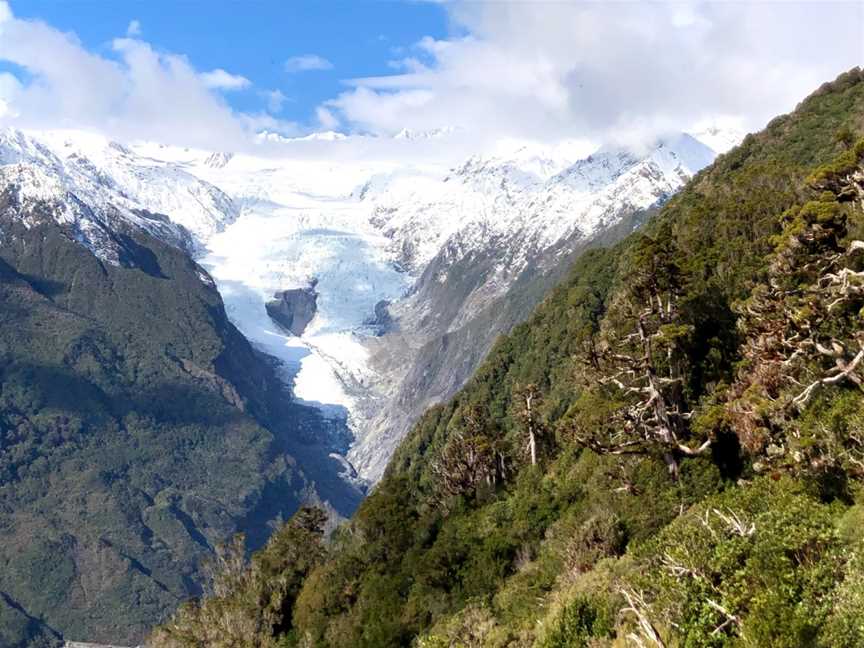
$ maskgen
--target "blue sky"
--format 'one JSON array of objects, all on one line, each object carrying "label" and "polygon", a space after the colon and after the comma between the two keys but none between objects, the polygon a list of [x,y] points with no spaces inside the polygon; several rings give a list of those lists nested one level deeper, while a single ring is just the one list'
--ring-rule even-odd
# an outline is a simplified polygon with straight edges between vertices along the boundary
[{"label": "blue sky", "polygon": [[[225,100],[240,112],[253,112],[267,108],[266,92],[278,90],[286,97],[278,114],[283,119],[304,123],[311,120],[316,106],[344,90],[343,79],[393,73],[387,62],[401,58],[423,37],[444,38],[451,34],[452,24],[441,4],[426,2],[401,2],[264,0],[244,1],[154,0],[127,2],[108,0],[10,0],[11,7],[17,18],[39,19],[60,30],[75,33],[88,50],[112,58],[111,40],[125,35],[132,20],[139,21],[141,38],[159,50],[185,55],[197,70],[223,69],[246,78],[253,84],[246,89],[224,93]],[[289,73],[285,64],[291,57],[314,54],[332,63],[331,69]],[[8,63],[2,69],[14,69]]]},{"label": "blue sky", "polygon": [[[864,60],[864,2],[704,2],[700,0],[592,2],[550,0],[417,2],[249,1],[0,0],[0,124],[29,128],[81,128],[105,133],[117,139],[148,139],[168,143],[237,150],[253,145],[262,129],[297,137],[318,129],[388,136],[403,130],[450,132],[479,146],[505,138],[557,141],[574,138],[609,143],[642,144],[662,135],[728,119],[747,131],[759,129],[773,116],[788,111],[821,84]],[[300,56],[306,65],[285,66]]]}]

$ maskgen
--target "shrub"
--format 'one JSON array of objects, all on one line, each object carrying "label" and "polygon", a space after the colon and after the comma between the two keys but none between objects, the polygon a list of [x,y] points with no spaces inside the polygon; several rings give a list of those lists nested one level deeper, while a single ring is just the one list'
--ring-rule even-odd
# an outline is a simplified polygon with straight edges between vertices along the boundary
[{"label": "shrub", "polygon": [[633,584],[636,590],[645,591],[651,613],[661,627],[673,627],[685,645],[694,647],[725,646],[741,640],[746,645],[796,648],[813,644],[831,609],[830,596],[845,563],[840,539],[833,527],[838,505],[826,505],[806,495],[801,485],[786,478],[776,481],[766,478],[708,499],[680,517],[641,550],[647,568]]},{"label": "shrub", "polygon": [[611,636],[615,620],[606,606],[600,605],[588,598],[579,595],[561,609],[554,623],[543,639],[537,643],[538,648],[581,648],[589,645],[589,640],[593,638]]},{"label": "shrub", "polygon": [[192,601],[183,605],[169,622],[156,629],[147,644],[152,648],[196,648],[200,646],[211,648],[276,648],[279,638],[293,629],[292,609],[304,578],[324,557],[322,539],[326,514],[318,509],[305,508],[299,510],[291,520],[275,533],[266,546],[247,563],[243,536],[237,536],[233,542],[219,549],[212,570],[211,594],[199,601]]},{"label": "shrub", "polygon": [[627,536],[625,527],[615,512],[605,509],[586,520],[577,530],[566,550],[566,557],[569,568],[575,572],[582,572],[592,568],[597,561],[606,557],[617,556],[624,552],[627,541]]}]

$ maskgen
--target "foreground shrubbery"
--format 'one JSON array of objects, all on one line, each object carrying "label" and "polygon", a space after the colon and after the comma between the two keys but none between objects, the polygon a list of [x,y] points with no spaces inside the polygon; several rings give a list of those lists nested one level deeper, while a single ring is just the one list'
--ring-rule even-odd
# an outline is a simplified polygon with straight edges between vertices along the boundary
[{"label": "foreground shrubbery", "polygon": [[247,561],[243,538],[238,535],[231,544],[219,548],[211,569],[210,594],[200,601],[191,601],[183,605],[171,620],[155,631],[146,644],[152,648],[190,648],[203,645],[215,648],[262,648],[273,647],[289,641],[293,625],[292,612],[295,600],[305,578],[313,567],[321,563],[324,557],[323,536],[326,515],[318,509],[302,508],[286,524],[273,535],[264,548]]}]

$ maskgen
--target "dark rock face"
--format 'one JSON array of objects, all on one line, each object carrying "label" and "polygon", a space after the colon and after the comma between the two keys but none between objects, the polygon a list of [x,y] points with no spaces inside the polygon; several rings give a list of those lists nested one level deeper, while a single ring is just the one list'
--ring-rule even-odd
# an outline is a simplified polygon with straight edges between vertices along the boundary
[{"label": "dark rock face", "polygon": [[389,310],[390,302],[387,300],[381,300],[374,305],[374,314],[365,320],[364,324],[372,328],[376,336],[381,336],[391,330],[393,325],[393,319]]},{"label": "dark rock face", "polygon": [[317,302],[318,294],[315,290],[315,283],[306,288],[292,289],[278,292],[273,295],[275,299],[266,303],[266,309],[269,316],[282,327],[297,336],[301,336],[317,312]]}]

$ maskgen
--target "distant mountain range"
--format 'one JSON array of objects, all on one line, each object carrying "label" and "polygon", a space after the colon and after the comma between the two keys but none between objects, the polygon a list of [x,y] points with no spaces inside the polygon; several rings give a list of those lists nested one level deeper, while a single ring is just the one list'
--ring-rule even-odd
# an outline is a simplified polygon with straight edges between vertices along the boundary
[{"label": "distant mountain range", "polygon": [[[450,396],[470,374],[497,336],[525,317],[577,252],[594,241],[608,241],[640,223],[640,214],[666,200],[696,172],[741,138],[739,133],[712,129],[694,136],[681,134],[663,139],[637,153],[624,149],[603,149],[583,158],[575,147],[511,144],[494,155],[477,154],[456,165],[387,162],[345,163],[290,158],[292,140],[269,132],[260,135],[271,147],[267,156],[208,152],[141,143],[124,146],[95,135],[72,131],[23,132],[10,130],[0,132],[0,175],[24,202],[44,201],[54,205],[51,219],[71,225],[78,240],[105,262],[119,263],[124,253],[110,230],[125,221],[187,251],[212,273],[233,322],[259,348],[283,362],[284,378],[299,398],[321,407],[338,427],[344,420],[343,445],[354,438],[348,457],[363,480],[377,480],[399,439],[426,406]],[[317,316],[301,340],[285,333],[266,316],[265,304],[277,291],[305,287],[314,279],[321,297]],[[431,132],[399,132],[394,140],[438,139],[459,134],[452,128]],[[349,137],[326,131],[300,139],[339,143]],[[376,308],[387,317],[386,329],[373,326]],[[483,331],[470,331],[472,322],[483,320]],[[445,337],[449,340],[444,361],[439,353]]]}]

